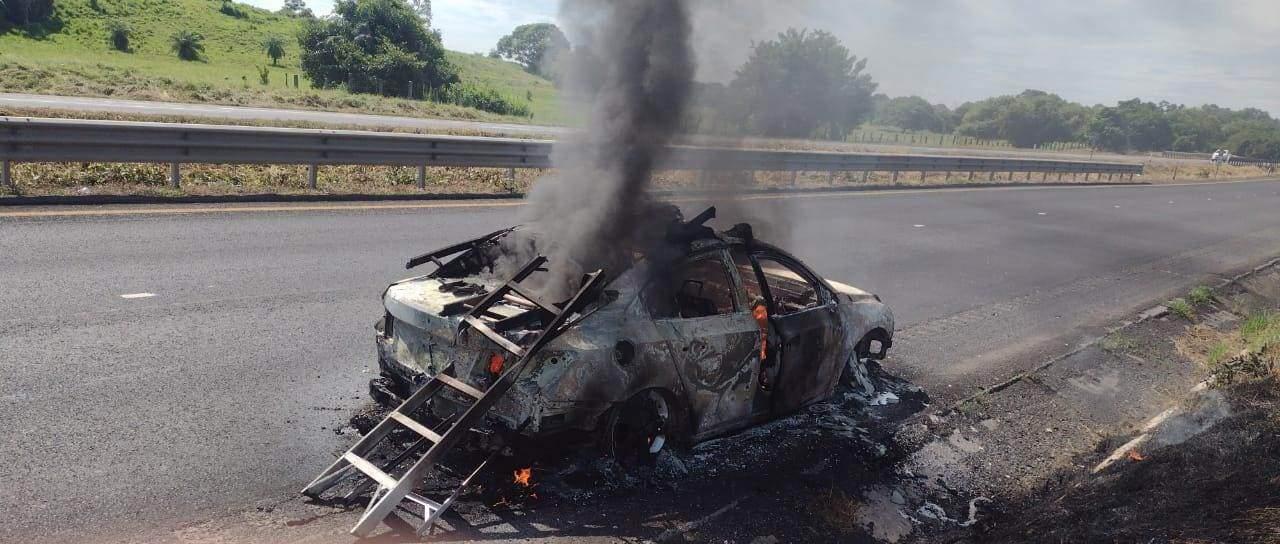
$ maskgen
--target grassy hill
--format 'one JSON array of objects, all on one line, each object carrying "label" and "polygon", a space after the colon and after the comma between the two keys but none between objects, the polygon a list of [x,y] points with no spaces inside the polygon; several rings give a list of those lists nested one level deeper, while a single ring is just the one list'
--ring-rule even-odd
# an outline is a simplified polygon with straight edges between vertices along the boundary
[{"label": "grassy hill", "polygon": [[[458,106],[353,94],[340,90],[312,89],[299,69],[296,33],[302,21],[238,3],[239,17],[220,13],[221,0],[57,0],[55,19],[37,26],[18,28],[0,26],[0,91],[101,96],[177,101],[308,108],[473,119],[497,119],[554,124],[559,118],[556,90],[547,80],[528,74],[515,64],[478,55],[450,52],[448,59],[458,65],[464,81],[494,89],[516,101],[532,99],[533,119],[509,118]],[[169,36],[178,30],[188,30],[205,36],[205,58],[201,61],[181,61],[170,51]],[[113,50],[108,41],[107,24],[116,19],[133,28],[130,53]],[[286,56],[273,67],[260,44],[271,34],[286,38]],[[258,67],[269,70],[268,83],[261,83]],[[292,75],[299,75],[299,88],[292,87]]]}]

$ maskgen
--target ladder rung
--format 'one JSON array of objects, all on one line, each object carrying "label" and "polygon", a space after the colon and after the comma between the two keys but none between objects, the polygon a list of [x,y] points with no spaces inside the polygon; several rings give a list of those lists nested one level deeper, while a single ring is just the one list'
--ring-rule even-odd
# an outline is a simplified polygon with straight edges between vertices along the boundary
[{"label": "ladder rung", "polygon": [[[424,507],[429,510],[429,514],[442,509],[443,507],[441,504],[411,492],[406,495],[405,499],[416,503]],[[424,515],[424,519],[428,517]]]},{"label": "ladder rung", "polygon": [[352,452],[348,452],[344,455],[344,459],[359,470],[378,482],[381,486],[389,489],[395,487],[398,483],[396,479],[384,472],[372,463]]},{"label": "ladder rung", "polygon": [[482,321],[474,316],[468,315],[464,319],[471,327],[478,331],[503,348],[517,357],[523,357],[524,353],[524,349],[512,342],[495,331]]},{"label": "ladder rung", "polygon": [[509,287],[516,295],[553,314],[559,314],[561,310],[559,307],[544,301],[539,297],[530,292],[521,286],[516,284],[510,284]]},{"label": "ladder rung", "polygon": [[442,438],[440,435],[404,414],[397,411],[393,411],[388,415],[393,419],[427,439],[436,443],[440,442]]},{"label": "ladder rung", "polygon": [[484,393],[454,377],[443,374],[438,374],[434,377],[449,386],[478,400],[484,396]]}]

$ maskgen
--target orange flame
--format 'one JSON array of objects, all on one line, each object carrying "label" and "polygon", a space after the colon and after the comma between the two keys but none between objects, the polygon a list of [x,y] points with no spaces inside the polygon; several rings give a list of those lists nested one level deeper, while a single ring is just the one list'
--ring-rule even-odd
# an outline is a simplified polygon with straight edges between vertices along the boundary
[{"label": "orange flame", "polygon": [[1146,457],[1140,453],[1135,449],[1128,451],[1127,456],[1130,460],[1137,462],[1144,461]]},{"label": "orange flame", "polygon": [[752,310],[752,314],[760,329],[760,357],[762,364],[767,357],[768,323],[768,312],[763,303],[757,303]]},{"label": "orange flame", "polygon": [[530,481],[532,474],[532,470],[530,466],[525,468],[514,470],[514,483],[527,487],[531,485]]},{"label": "orange flame", "polygon": [[505,362],[505,357],[499,353],[494,353],[489,360],[489,372],[492,374],[497,375],[502,372]]}]

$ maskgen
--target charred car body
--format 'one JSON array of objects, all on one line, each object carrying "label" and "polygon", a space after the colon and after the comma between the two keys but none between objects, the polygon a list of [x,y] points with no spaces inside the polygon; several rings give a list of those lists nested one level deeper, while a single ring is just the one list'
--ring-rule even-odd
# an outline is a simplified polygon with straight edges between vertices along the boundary
[{"label": "charred car body", "polygon": [[[745,223],[719,234],[700,225],[715,214],[711,209],[692,221],[677,223],[678,255],[659,264],[640,256],[625,270],[615,274],[563,333],[541,349],[489,415],[504,427],[533,438],[591,433],[609,453],[622,458],[655,453],[670,441],[694,443],[785,415],[831,396],[841,378],[864,380],[863,359],[882,358],[892,342],[893,316],[876,295],[823,278],[785,251],[755,239]],[[519,231],[513,227],[409,261],[410,267],[434,260],[438,268],[430,274],[393,283],[384,293],[385,317],[376,324],[380,377],[370,384],[374,398],[393,405],[431,377],[449,367],[454,375],[483,390],[500,374],[506,361],[502,350],[486,335],[458,333],[464,306],[504,282],[491,272],[505,239]],[[519,318],[542,302],[531,292],[510,294],[489,310],[499,332],[515,340],[535,326]],[[443,399],[430,406],[436,417],[448,418],[464,404]],[[447,263],[435,258],[436,254],[459,254]]]}]

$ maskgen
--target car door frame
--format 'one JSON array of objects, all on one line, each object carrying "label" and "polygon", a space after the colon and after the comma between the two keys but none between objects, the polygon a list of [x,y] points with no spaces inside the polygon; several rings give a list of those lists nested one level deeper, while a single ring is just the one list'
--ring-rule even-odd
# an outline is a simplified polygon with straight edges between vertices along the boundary
[{"label": "car door frame", "polygon": [[[776,367],[773,386],[770,392],[770,411],[775,417],[791,413],[829,396],[835,383],[831,376],[838,375],[838,350],[831,348],[838,345],[841,339],[828,336],[838,335],[839,313],[839,300],[822,279],[797,259],[775,248],[757,245],[746,250],[767,304],[772,338],[776,338],[776,345],[771,345],[773,363]],[[789,314],[783,315],[773,295],[773,287],[759,262],[760,257],[779,263],[798,275],[813,288],[820,302],[813,307]],[[813,331],[819,331],[817,338],[808,341],[819,341],[821,357],[816,366],[802,367],[800,363],[787,358],[797,359],[797,355],[788,351],[799,349],[796,345],[805,340],[802,335],[816,336]]]}]

